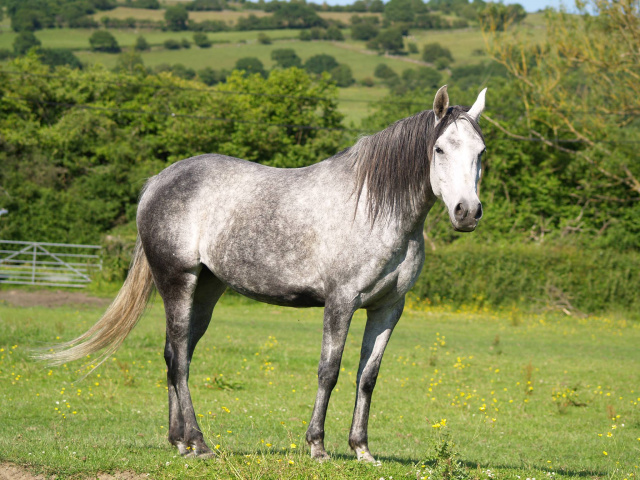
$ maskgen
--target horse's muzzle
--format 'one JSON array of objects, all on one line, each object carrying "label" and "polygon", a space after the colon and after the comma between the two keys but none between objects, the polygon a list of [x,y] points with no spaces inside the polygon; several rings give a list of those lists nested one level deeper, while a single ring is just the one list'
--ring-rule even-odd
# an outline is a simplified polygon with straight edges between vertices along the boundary
[{"label": "horse's muzzle", "polygon": [[471,232],[476,228],[483,214],[482,204],[478,202],[471,203],[462,201],[458,203],[454,209],[453,216],[451,219],[452,224],[455,230],[463,232]]}]

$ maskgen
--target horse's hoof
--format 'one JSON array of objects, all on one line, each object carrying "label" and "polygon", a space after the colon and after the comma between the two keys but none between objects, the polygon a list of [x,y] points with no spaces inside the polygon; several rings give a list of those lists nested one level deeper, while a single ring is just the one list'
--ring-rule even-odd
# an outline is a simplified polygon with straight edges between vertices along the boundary
[{"label": "horse's hoof", "polygon": [[212,451],[204,451],[206,452],[198,453],[196,455],[198,459],[200,459],[204,460],[217,458],[217,454]]},{"label": "horse's hoof", "polygon": [[330,457],[324,449],[324,448],[318,445],[311,445],[311,458],[319,462],[325,462],[331,459]]},{"label": "horse's hoof", "polygon": [[382,464],[374,458],[368,450],[361,449],[357,449],[356,452],[358,461],[372,464],[374,466],[379,466]]}]

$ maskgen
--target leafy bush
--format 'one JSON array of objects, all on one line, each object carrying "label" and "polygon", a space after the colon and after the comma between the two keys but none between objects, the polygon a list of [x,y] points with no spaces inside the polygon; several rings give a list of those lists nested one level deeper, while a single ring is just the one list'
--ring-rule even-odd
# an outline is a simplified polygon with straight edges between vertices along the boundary
[{"label": "leafy bush", "polygon": [[301,67],[301,59],[292,48],[283,48],[281,49],[274,49],[271,53],[271,58],[276,64],[276,66],[283,68],[297,67]]},{"label": "leafy bush", "polygon": [[386,63],[381,63],[376,66],[374,72],[374,76],[381,79],[386,79],[392,77],[397,77],[397,73],[390,67]]},{"label": "leafy bush", "polygon": [[223,0],[195,0],[191,2],[185,4],[186,9],[190,11],[221,11],[224,9],[225,3]]},{"label": "leafy bush", "polygon": [[211,41],[206,34],[201,32],[198,32],[193,35],[194,44],[195,43],[198,47],[203,48],[207,48],[211,47],[212,43]]},{"label": "leafy bush", "polygon": [[342,32],[338,27],[334,26],[330,26],[326,31],[325,35],[325,39],[335,41],[344,41],[344,36]]},{"label": "leafy bush", "polygon": [[180,42],[182,48],[185,49],[190,49],[191,47],[191,43],[186,38],[182,38]]},{"label": "leafy bush", "polygon": [[355,82],[351,68],[345,64],[341,64],[334,68],[330,71],[332,79],[334,80],[339,87],[347,87],[351,86]]},{"label": "leafy bush", "polygon": [[134,50],[137,51],[146,51],[150,50],[151,47],[143,36],[139,36],[138,38],[137,36],[136,42],[134,46]]},{"label": "leafy bush", "polygon": [[367,22],[363,22],[351,26],[351,38],[355,40],[360,40],[367,41],[372,39],[376,37],[379,33],[379,28],[375,25],[371,23]]},{"label": "leafy bush", "polygon": [[[18,99],[3,103],[0,118],[0,187],[3,194],[2,207],[9,211],[0,221],[0,238],[85,243],[97,242],[107,231],[134,219],[139,192],[146,179],[175,161],[205,152],[218,152],[274,166],[298,167],[308,165],[333,154],[341,147],[343,133],[335,130],[283,128],[269,125],[275,123],[340,128],[342,116],[337,110],[337,89],[330,82],[310,76],[300,69],[274,70],[267,80],[257,75],[245,77],[236,73],[214,88],[227,95],[213,95],[201,84],[166,75],[143,75],[108,71],[98,65],[79,71],[60,67],[51,77],[49,67],[40,63],[34,53],[10,62],[8,69],[25,75],[8,75],[0,72],[0,97]],[[96,108],[75,108],[72,102]],[[230,118],[237,122],[219,122],[217,118]],[[113,109],[114,105],[127,105],[125,110]],[[175,111],[176,117],[163,113]],[[132,113],[145,110],[150,114]]]},{"label": "leafy bush", "polygon": [[184,6],[180,5],[175,5],[173,6],[169,6],[165,11],[164,17],[168,29],[172,31],[179,31],[187,29],[188,13]]},{"label": "leafy bush", "polygon": [[262,63],[258,58],[254,57],[244,57],[237,60],[234,69],[244,71],[246,75],[249,75],[257,73],[266,78],[267,74]]},{"label": "leafy bush", "polygon": [[381,31],[375,38],[370,40],[367,44],[367,47],[372,49],[384,51],[392,53],[398,53],[403,50],[404,44],[402,30],[399,28],[390,28]]},{"label": "leafy bush", "polygon": [[308,30],[301,30],[299,34],[299,39],[302,41],[311,41],[312,39],[311,32]]},{"label": "leafy bush", "polygon": [[326,54],[319,54],[311,57],[304,63],[304,68],[307,72],[316,74],[318,75],[324,72],[330,72],[339,65],[334,57],[330,55]]},{"label": "leafy bush", "polygon": [[82,69],[83,65],[74,53],[68,49],[54,49],[40,48],[38,51],[38,55],[42,63],[51,67],[66,66],[75,69]]},{"label": "leafy bush", "polygon": [[41,41],[30,31],[21,31],[15,38],[13,42],[13,50],[15,55],[23,55],[27,53],[31,48],[41,46]]},{"label": "leafy bush", "polygon": [[105,30],[98,30],[91,35],[89,39],[91,50],[96,51],[100,51],[110,53],[119,53],[121,49],[116,40],[114,36],[109,32]]},{"label": "leafy bush", "polygon": [[163,44],[164,48],[170,50],[176,50],[181,48],[181,43],[178,41],[174,39],[168,39],[163,42]]},{"label": "leafy bush", "polygon": [[455,61],[449,49],[436,42],[424,45],[423,50],[422,57],[425,62],[435,63],[439,58],[446,58],[451,62]]},{"label": "leafy bush", "polygon": [[257,39],[260,44],[267,45],[271,44],[272,42],[271,38],[266,34],[264,32],[260,32]]}]

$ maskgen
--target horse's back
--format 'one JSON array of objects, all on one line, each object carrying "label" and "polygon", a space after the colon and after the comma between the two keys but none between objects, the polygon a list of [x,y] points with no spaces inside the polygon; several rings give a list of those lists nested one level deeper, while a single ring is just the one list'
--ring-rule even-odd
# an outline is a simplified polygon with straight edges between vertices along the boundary
[{"label": "horse's back", "polygon": [[278,169],[220,155],[202,155],[173,164],[148,182],[139,204],[138,225],[146,253],[160,262],[172,262],[183,269],[193,269],[202,263],[225,283],[244,294],[264,301],[302,306],[320,305],[324,302],[325,290],[321,272],[327,269],[319,263],[326,261],[326,240],[336,222],[343,226],[347,218],[336,219],[336,210],[345,209],[350,193],[348,185],[341,177],[342,166],[325,162],[301,169]]}]

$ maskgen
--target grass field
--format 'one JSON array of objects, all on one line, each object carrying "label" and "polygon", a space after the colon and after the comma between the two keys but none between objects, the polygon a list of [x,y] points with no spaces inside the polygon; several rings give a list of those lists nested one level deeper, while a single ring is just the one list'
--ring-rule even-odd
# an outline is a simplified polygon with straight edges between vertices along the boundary
[{"label": "grass field", "polygon": [[322,329],[321,309],[295,310],[252,303],[226,296],[216,311],[209,331],[197,348],[191,367],[191,390],[200,424],[210,445],[222,453],[219,460],[205,461],[179,458],[167,442],[165,364],[162,357],[164,326],[162,309],[157,302],[113,358],[86,380],[76,383],[78,364],[49,369],[28,360],[27,348],[73,337],[97,320],[101,310],[93,307],[21,308],[0,305],[0,405],[0,460],[28,466],[32,471],[78,479],[99,472],[130,470],[161,479],[194,478],[428,478],[435,464],[427,460],[447,438],[455,443],[464,476],[469,479],[581,478],[636,479],[640,473],[640,325],[619,319],[530,316],[515,311],[503,313],[433,310],[414,304],[408,307],[387,349],[371,410],[370,447],[383,464],[377,467],[357,463],[347,446],[364,314],[356,314],[348,339],[338,384],[329,407],[326,443],[334,461],[322,464],[310,461],[303,437],[315,397],[317,363]]}]

